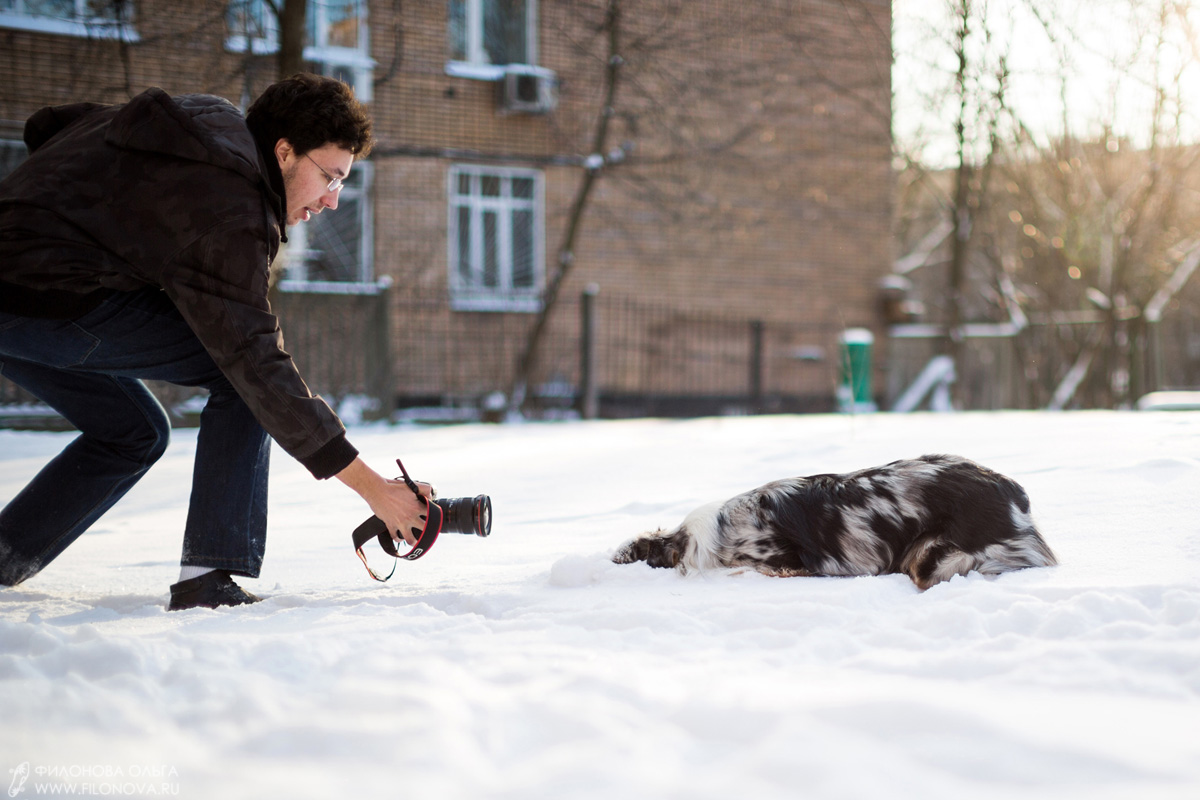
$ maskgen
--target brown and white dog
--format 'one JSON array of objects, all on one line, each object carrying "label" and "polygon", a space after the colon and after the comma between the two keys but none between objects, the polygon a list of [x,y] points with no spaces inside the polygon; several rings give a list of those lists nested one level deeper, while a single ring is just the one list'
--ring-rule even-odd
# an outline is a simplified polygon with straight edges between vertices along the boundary
[{"label": "brown and white dog", "polygon": [[692,512],[675,530],[646,533],[622,546],[613,557],[615,563],[647,562],[650,566],[693,570],[742,567],[777,576],[839,576],[908,574],[921,590],[972,570],[991,575],[1031,567],[1052,566],[1058,562],[1032,521],[1029,499],[1019,483],[964,458],[947,455],[928,455],[846,474],[825,474],[776,481],[722,502],[711,503]]}]

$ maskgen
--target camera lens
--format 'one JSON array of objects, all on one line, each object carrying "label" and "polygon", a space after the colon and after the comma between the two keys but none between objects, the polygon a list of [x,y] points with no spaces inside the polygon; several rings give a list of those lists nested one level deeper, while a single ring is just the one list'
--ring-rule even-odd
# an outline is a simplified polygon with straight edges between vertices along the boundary
[{"label": "camera lens", "polygon": [[473,534],[483,537],[490,535],[491,521],[491,499],[485,495],[480,495],[473,498],[459,498],[439,499],[435,501],[443,510],[443,521],[442,530],[446,532],[466,534]]}]

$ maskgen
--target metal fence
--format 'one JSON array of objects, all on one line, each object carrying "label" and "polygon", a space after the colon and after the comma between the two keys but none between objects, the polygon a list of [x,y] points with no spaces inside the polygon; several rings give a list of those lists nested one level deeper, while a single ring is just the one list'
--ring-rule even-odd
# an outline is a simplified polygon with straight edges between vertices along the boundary
[{"label": "metal fence", "polygon": [[[540,350],[525,410],[539,416],[581,410],[585,387],[592,387],[591,415],[613,417],[831,410],[836,379],[836,329],[803,323],[770,323],[681,311],[652,303],[602,296],[578,305],[567,303],[559,309]],[[337,408],[369,418],[398,414],[412,418],[450,421],[484,418],[495,399],[511,390],[512,375],[534,319],[530,314],[454,312],[446,301],[393,296],[385,288],[349,293],[280,292],[271,300],[281,322],[285,345],[311,389]],[[18,387],[0,377],[0,424],[25,427],[63,427],[66,422]],[[204,393],[157,383],[150,385],[178,424],[195,424]],[[585,355],[585,327],[591,330],[591,350]]]},{"label": "metal fence", "polygon": [[799,322],[772,322],[707,313],[691,313],[626,298],[605,299],[602,295],[596,302],[596,380],[600,416],[830,411],[833,407],[837,377],[837,329],[831,326]]},{"label": "metal fence", "polygon": [[368,409],[368,416],[384,416],[389,412],[392,389],[392,340],[389,310],[389,291],[384,287],[369,286],[364,290],[351,293],[279,292],[272,298],[272,308],[279,317],[284,338],[284,345],[314,393],[322,396],[336,406],[346,399],[355,397],[375,399],[376,407]]},{"label": "metal fence", "polygon": [[[601,295],[559,308],[539,351],[527,405],[536,414],[580,408],[586,386],[594,387],[597,416],[681,415],[831,410],[837,378],[837,328],[801,322],[773,323],[686,312],[653,303]],[[531,315],[453,311],[444,300],[390,296],[383,293],[355,296],[290,295],[276,304],[288,348],[314,391],[335,402],[354,392],[380,398],[382,408],[419,409],[410,413],[472,418],[511,389],[512,375],[534,319]],[[585,354],[586,330],[591,330],[591,354]]]},{"label": "metal fence", "polygon": [[[1100,408],[1121,404],[1113,398],[1123,397],[1130,406],[1143,394],[1159,390],[1200,388],[1200,319],[1179,312],[1156,323],[1139,322],[1121,333],[1127,343],[1120,357],[1097,346],[1106,336],[1104,322],[1053,318],[1035,320],[1022,330],[1006,335],[969,335],[964,341],[959,364],[955,364],[956,382],[955,391],[962,408],[973,409]],[[905,335],[903,326],[897,326],[887,344],[884,408],[888,408],[910,386],[933,357],[947,349],[943,334]],[[1105,358],[1119,358],[1117,365],[1107,363]]]},{"label": "metal fence", "polygon": [[[652,303],[600,296],[584,311],[586,301],[560,307],[539,350],[527,408],[538,414],[580,408],[585,385],[595,386],[598,416],[680,415],[831,410],[836,380],[836,328],[804,323],[769,323],[681,311]],[[382,294],[349,298],[296,295],[277,305],[288,348],[312,389],[335,402],[353,392],[380,397],[383,407],[395,407],[406,413],[473,419],[497,396],[509,393],[515,367],[534,320],[532,315],[453,311],[445,301]],[[591,327],[593,345],[589,359],[585,354],[585,328]],[[380,392],[385,385],[394,388],[391,397]]]},{"label": "metal fence", "polygon": [[[580,409],[599,417],[680,416],[738,413],[833,411],[840,370],[839,328],[802,322],[767,322],[680,310],[630,298],[601,295],[559,308],[540,352],[527,406],[537,415]],[[369,418],[398,414],[412,418],[476,419],[486,415],[493,399],[509,391],[513,371],[533,320],[531,315],[453,311],[445,301],[394,297],[384,290],[350,294],[283,293],[274,299],[289,350],[312,390],[340,408],[348,399]],[[1097,332],[1096,325],[1040,322],[1014,336],[969,338],[957,371],[957,393],[966,409],[1044,408]],[[1132,338],[1133,391],[1200,387],[1200,321],[1180,313]],[[936,338],[892,338],[877,349],[876,373],[883,378],[875,392],[886,409],[939,350]],[[66,424],[20,388],[0,377],[0,426],[61,427]],[[151,386],[181,425],[193,420],[197,404],[189,390],[157,384]],[[1086,384],[1066,407],[1089,407]]]}]

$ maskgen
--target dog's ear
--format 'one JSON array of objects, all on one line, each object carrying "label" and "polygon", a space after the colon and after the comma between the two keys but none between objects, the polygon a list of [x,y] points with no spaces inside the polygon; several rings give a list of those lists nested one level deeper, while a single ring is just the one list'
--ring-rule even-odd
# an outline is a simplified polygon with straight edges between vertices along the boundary
[{"label": "dog's ear", "polygon": [[650,566],[658,568],[677,568],[683,559],[686,542],[686,537],[681,534],[675,534],[670,536],[660,536],[645,540],[650,543],[649,551],[644,559]]},{"label": "dog's ear", "polygon": [[678,568],[683,559],[683,543],[672,537],[669,544],[664,546],[662,554],[665,562],[662,566],[673,568]]}]

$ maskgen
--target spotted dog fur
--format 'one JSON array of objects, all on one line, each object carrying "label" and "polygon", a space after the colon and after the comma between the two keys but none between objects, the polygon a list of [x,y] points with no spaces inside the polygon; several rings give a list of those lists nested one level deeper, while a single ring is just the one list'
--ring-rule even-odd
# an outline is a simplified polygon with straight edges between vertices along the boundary
[{"label": "spotted dog fur", "polygon": [[908,574],[921,590],[972,570],[991,575],[1029,567],[1056,565],[1056,559],[1034,525],[1026,492],[1017,482],[964,458],[947,455],[928,455],[846,474],[824,474],[776,481],[722,502],[711,503],[690,513],[677,528],[644,534],[621,547],[612,558],[615,563],[647,562],[650,566],[691,570],[742,567],[777,576],[832,576]]}]

